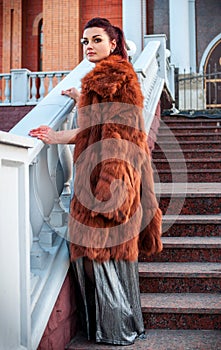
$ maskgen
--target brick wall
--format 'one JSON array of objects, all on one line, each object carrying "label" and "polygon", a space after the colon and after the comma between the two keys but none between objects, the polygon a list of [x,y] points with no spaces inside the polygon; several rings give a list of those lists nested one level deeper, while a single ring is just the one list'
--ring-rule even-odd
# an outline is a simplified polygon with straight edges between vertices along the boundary
[{"label": "brick wall", "polygon": [[74,336],[77,330],[77,312],[75,296],[75,290],[73,280],[72,270],[70,269],[63,284],[62,288],[56,302],[45,330],[37,350],[64,350],[66,346]]},{"label": "brick wall", "polygon": [[154,0],[154,4],[153,21],[153,33],[156,34],[166,34],[167,38],[167,47],[169,50],[169,0]]},{"label": "brick wall", "polygon": [[26,68],[32,71],[39,71],[38,58],[38,44],[39,36],[38,30],[39,22],[42,17],[42,0],[34,1],[30,1],[26,0],[22,2],[22,68]]},{"label": "brick wall", "polygon": [[2,35],[3,39],[2,62],[2,72],[8,73],[11,68],[21,68],[22,46],[22,4],[21,0],[14,0],[13,2],[5,0],[3,0],[3,16],[2,25],[3,31]]},{"label": "brick wall", "polygon": [[81,7],[81,30],[83,30],[83,28],[87,21],[94,17],[104,17],[108,19],[109,19],[112,24],[117,26],[122,27],[122,0],[108,0],[104,1],[96,0],[88,0],[84,1]]},{"label": "brick wall", "polygon": [[16,107],[10,106],[0,106],[0,129],[1,131],[5,131],[7,132],[23,118],[34,106],[24,106],[20,107],[14,106]]},{"label": "brick wall", "polygon": [[43,55],[43,70],[69,70],[76,66],[79,62],[80,37],[79,18],[79,0],[65,0],[67,1],[55,0],[51,1],[43,0],[43,14],[44,32]]}]

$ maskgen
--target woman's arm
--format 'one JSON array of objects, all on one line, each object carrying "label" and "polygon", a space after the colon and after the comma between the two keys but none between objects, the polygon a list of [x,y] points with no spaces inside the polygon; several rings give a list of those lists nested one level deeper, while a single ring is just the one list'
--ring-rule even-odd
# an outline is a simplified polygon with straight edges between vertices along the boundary
[{"label": "woman's arm", "polygon": [[33,129],[29,132],[29,136],[36,137],[44,142],[44,143],[49,144],[74,144],[75,142],[76,136],[79,132],[79,128],[75,129],[67,130],[55,131],[51,128],[45,125],[43,125],[35,129]]}]

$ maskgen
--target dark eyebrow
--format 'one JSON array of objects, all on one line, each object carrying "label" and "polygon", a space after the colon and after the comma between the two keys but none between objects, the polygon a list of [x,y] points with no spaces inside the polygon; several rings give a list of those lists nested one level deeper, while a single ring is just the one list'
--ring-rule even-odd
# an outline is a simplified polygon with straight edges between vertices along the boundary
[{"label": "dark eyebrow", "polygon": [[[99,34],[95,34],[97,35],[93,35],[92,38],[95,38],[99,36],[103,36]],[[89,39],[87,37],[83,37],[83,39]]]}]

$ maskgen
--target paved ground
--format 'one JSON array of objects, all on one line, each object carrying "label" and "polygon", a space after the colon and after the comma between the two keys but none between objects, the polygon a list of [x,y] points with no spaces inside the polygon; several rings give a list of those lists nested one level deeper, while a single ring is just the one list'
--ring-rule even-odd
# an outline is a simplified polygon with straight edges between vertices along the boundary
[{"label": "paved ground", "polygon": [[96,344],[93,342],[89,342],[82,337],[81,336],[77,336],[70,346],[65,349],[74,350],[90,350],[88,349],[97,350],[118,350],[122,349],[129,350],[221,350],[221,331],[216,331],[198,330],[194,331],[190,330],[148,330],[146,333],[146,340],[137,340],[134,345],[130,346],[115,346],[100,344]]}]

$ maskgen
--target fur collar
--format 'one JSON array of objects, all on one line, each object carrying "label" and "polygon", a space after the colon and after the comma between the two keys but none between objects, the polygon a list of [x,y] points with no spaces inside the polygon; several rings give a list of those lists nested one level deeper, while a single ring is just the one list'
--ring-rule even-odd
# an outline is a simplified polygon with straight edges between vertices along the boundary
[{"label": "fur collar", "polygon": [[127,83],[135,78],[136,73],[135,73],[131,63],[124,59],[119,56],[113,55],[103,60],[96,65],[93,70],[88,73],[82,80],[82,84],[84,88],[84,93],[95,92],[103,98],[109,97],[116,95],[119,90]]}]

